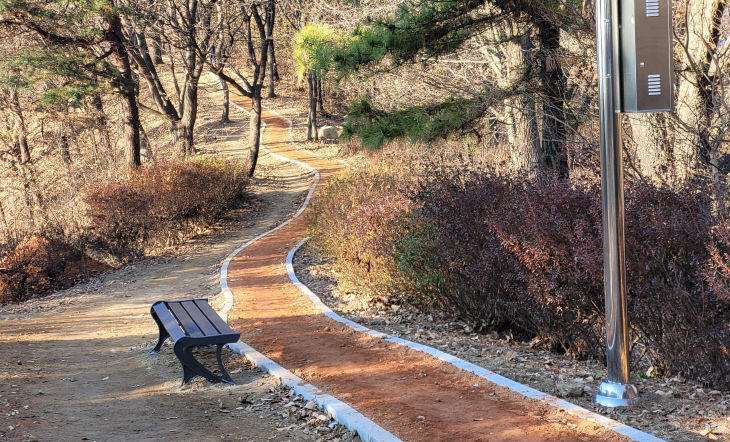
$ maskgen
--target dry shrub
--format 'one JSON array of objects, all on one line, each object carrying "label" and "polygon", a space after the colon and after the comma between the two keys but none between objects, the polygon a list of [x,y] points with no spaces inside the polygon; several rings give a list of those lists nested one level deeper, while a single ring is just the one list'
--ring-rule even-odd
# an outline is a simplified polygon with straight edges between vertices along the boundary
[{"label": "dry shrub", "polygon": [[[538,337],[545,347],[581,358],[603,358],[605,349],[602,238],[600,189],[595,185],[552,180],[524,183],[481,173],[452,174],[435,171],[416,193],[407,193],[408,185],[390,176],[366,171],[332,185],[319,199],[310,218],[316,244],[337,258],[342,276],[356,285],[418,304],[439,306],[475,323],[481,330],[509,330],[526,340]],[[641,184],[630,185],[626,194],[626,234],[629,318],[633,327],[635,361],[659,367],[666,374],[682,374],[722,388],[730,388],[730,358],[727,347],[730,337],[729,261],[728,228],[715,218],[704,185],[690,182],[683,188],[674,190]]]},{"label": "dry shrub", "polygon": [[33,236],[20,243],[17,247],[6,255],[0,262],[0,304],[23,301],[37,295],[41,295],[49,292],[54,289],[66,288],[72,285],[82,278],[102,271],[106,269],[104,265],[89,259],[81,252],[59,240],[37,236]]},{"label": "dry shrub", "polygon": [[[455,290],[443,294],[444,303],[463,315],[477,321],[486,319],[492,326],[506,327],[539,337],[548,347],[581,357],[603,357],[605,346],[600,188],[590,185],[577,185],[556,180],[545,183],[517,183],[493,177],[478,176],[461,185],[454,185],[443,179],[426,186],[430,196],[423,211],[435,222],[438,233],[434,249],[439,263],[447,270]],[[713,268],[712,250],[725,247],[713,238],[713,230],[718,224],[703,186],[691,183],[684,188],[673,190],[640,184],[630,186],[626,195],[626,237],[629,316],[634,329],[636,355],[672,374],[679,373],[726,388],[730,387],[730,358],[725,347],[729,341],[730,303],[722,286],[729,280],[719,272],[713,273],[715,280],[707,278],[708,268]]]},{"label": "dry shrub", "polygon": [[396,180],[384,174],[354,173],[346,177],[331,181],[312,203],[313,210],[308,211],[308,220],[310,227],[316,234],[313,241],[313,245],[336,257],[344,283],[357,288],[362,292],[374,297],[387,297],[389,288],[395,283],[392,281],[394,261],[389,246],[400,234],[398,228],[403,217],[409,213],[412,203],[396,185]]},{"label": "dry shrub", "polygon": [[246,198],[245,190],[249,182],[243,162],[203,158],[187,161],[163,161],[141,168],[120,181],[89,187],[83,200],[88,204],[89,231],[95,243],[121,257],[138,256],[162,238],[168,238],[191,224],[206,224],[214,221],[227,211]]}]

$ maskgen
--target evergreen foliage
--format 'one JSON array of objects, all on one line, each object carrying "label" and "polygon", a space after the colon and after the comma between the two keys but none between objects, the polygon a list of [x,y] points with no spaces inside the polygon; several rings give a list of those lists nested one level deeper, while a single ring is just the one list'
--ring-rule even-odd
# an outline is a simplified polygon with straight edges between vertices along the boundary
[{"label": "evergreen foliage", "polygon": [[329,25],[320,23],[309,23],[300,29],[293,38],[292,46],[293,50],[292,54],[295,64],[297,74],[300,79],[311,72],[322,78],[329,71],[334,47],[340,37],[335,32]]},{"label": "evergreen foliage", "polygon": [[0,77],[0,87],[4,84],[21,88],[30,87],[43,82],[49,79],[53,79],[60,84],[45,88],[40,96],[42,105],[48,107],[67,106],[80,107],[84,97],[91,94],[96,94],[103,91],[104,87],[98,80],[99,76],[114,78],[118,77],[118,72],[112,69],[110,65],[96,58],[64,51],[52,47],[45,50],[28,50],[16,57],[4,61],[0,64],[5,72]]},{"label": "evergreen foliage", "polygon": [[72,105],[78,107],[85,96],[102,92],[106,82],[121,90],[123,81],[119,72],[104,56],[98,56],[94,49],[104,38],[104,30],[99,19],[116,13],[116,9],[106,0],[84,0],[32,2],[24,0],[0,0],[0,12],[6,12],[10,18],[5,24],[25,27],[50,44],[21,51],[14,56],[4,59],[0,65],[3,72],[0,76],[0,88],[3,84],[19,88],[26,88],[47,83],[40,95],[42,105],[48,107]]},{"label": "evergreen foliage", "polygon": [[438,0],[413,0],[400,6],[394,18],[390,19],[380,19],[361,24],[347,41],[333,50],[334,66],[341,76],[353,73],[365,65],[382,61],[387,55],[391,55],[393,63],[397,65],[415,58],[420,54],[427,58],[451,52],[472,36],[506,17],[505,13],[500,12],[484,11],[485,0]]},{"label": "evergreen foliage", "polygon": [[364,98],[354,101],[351,105],[345,125],[344,136],[349,137],[356,136],[360,138],[363,145],[370,149],[378,149],[384,142],[398,138],[407,138],[413,142],[422,141],[432,141],[438,138],[445,138],[450,132],[461,130],[481,115],[483,109],[479,102],[462,98],[451,98],[445,102],[429,106],[415,106],[391,112],[386,112],[375,108],[369,100]]}]

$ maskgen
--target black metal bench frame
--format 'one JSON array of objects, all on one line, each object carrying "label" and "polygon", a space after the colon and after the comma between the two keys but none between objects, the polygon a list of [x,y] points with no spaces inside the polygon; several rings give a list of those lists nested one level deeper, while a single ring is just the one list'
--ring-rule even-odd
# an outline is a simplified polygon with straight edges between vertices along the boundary
[{"label": "black metal bench frame", "polygon": [[[183,368],[183,385],[197,376],[201,376],[212,382],[225,382],[231,384],[235,384],[223,366],[221,358],[221,350],[224,345],[236,342],[240,339],[240,334],[233,331],[209,305],[207,299],[199,298],[190,300],[176,301],[156,301],[151,307],[151,314],[159,329],[159,339],[155,347],[147,353],[151,355],[158,354],[165,341],[170,337],[173,341],[173,349]],[[194,347],[216,345],[216,358],[221,375],[217,375],[201,364],[193,355]]]}]

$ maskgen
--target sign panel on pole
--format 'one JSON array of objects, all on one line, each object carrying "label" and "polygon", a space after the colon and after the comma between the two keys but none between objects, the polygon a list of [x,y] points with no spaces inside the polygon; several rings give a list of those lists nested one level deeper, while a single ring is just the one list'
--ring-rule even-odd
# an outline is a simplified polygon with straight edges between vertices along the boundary
[{"label": "sign panel on pole", "polygon": [[619,0],[620,46],[618,58],[621,64],[621,111],[634,113],[641,112],[656,112],[671,111],[673,103],[672,30],[671,0]]}]

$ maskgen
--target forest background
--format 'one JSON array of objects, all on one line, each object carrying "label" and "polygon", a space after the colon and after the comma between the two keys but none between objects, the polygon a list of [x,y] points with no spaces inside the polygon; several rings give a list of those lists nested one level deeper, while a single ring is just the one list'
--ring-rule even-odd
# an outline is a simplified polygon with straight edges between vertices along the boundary
[{"label": "forest background", "polygon": [[[331,184],[315,205],[309,224],[320,252],[337,258],[342,283],[357,288],[363,296],[443,310],[470,321],[479,331],[511,330],[522,339],[581,358],[603,358],[603,305],[594,3],[573,1],[406,0],[402,1],[192,0],[145,1],[141,0],[0,0],[1,62],[0,105],[0,296],[4,302],[19,301],[179,242],[242,201],[257,166],[261,104],[287,81],[309,106],[309,138],[318,138],[318,118],[344,125],[344,151],[370,151],[361,170]],[[720,388],[730,388],[730,230],[728,226],[729,118],[730,8],[725,0],[674,1],[675,110],[669,113],[630,115],[623,118],[627,201],[627,246],[630,314],[634,325],[633,360],[663,375],[683,374]],[[201,157],[195,146],[197,99],[205,70],[211,71],[226,92],[230,87],[252,100],[247,162]],[[228,101],[221,102],[221,125],[229,119]]]}]

